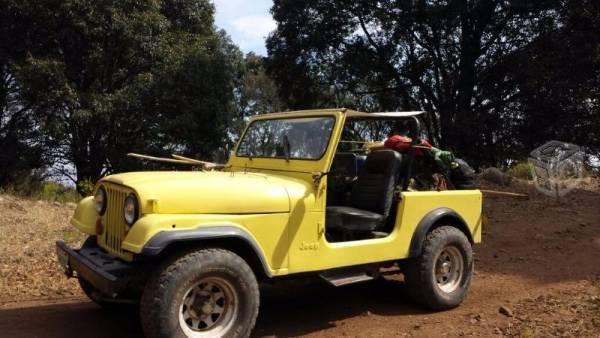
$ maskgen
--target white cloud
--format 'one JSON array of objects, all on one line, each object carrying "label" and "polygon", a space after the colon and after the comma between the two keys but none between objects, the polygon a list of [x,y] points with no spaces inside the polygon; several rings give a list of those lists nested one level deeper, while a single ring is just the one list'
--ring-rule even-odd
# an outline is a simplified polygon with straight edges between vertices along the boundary
[{"label": "white cloud", "polygon": [[265,37],[277,27],[269,12],[272,2],[271,0],[257,0],[253,1],[235,0],[214,0],[216,11],[215,18],[215,22],[218,27],[225,29],[232,39],[244,52],[248,52],[252,51],[258,54],[266,55],[265,42]]},{"label": "white cloud", "polygon": [[276,28],[276,24],[270,15],[256,15],[250,16],[241,17],[237,19],[232,22],[232,26],[245,38],[249,39],[254,43],[263,43],[264,45],[264,40],[267,35]]}]

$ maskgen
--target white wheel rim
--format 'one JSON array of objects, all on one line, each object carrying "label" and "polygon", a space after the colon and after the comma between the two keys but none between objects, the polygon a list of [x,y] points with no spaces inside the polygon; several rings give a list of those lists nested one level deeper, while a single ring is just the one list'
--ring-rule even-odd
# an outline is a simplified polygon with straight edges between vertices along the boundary
[{"label": "white wheel rim", "polygon": [[224,279],[216,277],[207,277],[192,285],[185,293],[181,301],[179,309],[179,320],[180,326],[187,337],[199,338],[202,337],[222,337],[230,330],[233,325],[238,314],[238,300],[237,295],[231,283]]},{"label": "white wheel rim", "polygon": [[435,260],[435,264],[433,274],[435,278],[436,284],[440,290],[446,293],[450,293],[456,290],[460,285],[464,272],[464,265],[463,256],[458,248],[449,245],[442,250]]}]

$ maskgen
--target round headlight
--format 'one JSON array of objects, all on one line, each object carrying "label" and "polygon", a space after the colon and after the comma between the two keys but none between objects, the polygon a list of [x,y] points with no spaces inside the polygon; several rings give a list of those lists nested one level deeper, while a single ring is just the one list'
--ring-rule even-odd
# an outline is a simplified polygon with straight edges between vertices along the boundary
[{"label": "round headlight", "polygon": [[107,195],[106,190],[101,185],[96,191],[94,198],[96,209],[99,214],[102,215],[105,213],[107,205]]},{"label": "round headlight", "polygon": [[124,208],[124,218],[126,223],[130,226],[134,224],[137,220],[139,211],[139,205],[136,197],[132,194],[131,194],[125,199]]}]

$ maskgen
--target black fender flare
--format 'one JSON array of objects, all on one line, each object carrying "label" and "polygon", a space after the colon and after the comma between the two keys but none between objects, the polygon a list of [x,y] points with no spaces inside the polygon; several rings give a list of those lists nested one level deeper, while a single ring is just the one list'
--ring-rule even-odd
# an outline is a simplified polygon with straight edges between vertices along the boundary
[{"label": "black fender flare", "polygon": [[267,277],[272,277],[272,274],[259,246],[252,236],[242,229],[229,225],[221,225],[217,226],[204,226],[190,229],[171,231],[162,231],[153,236],[144,246],[140,254],[143,256],[157,256],[170,245],[175,243],[221,239],[234,239],[243,241],[254,253],[259,260]]},{"label": "black fender flare", "polygon": [[447,207],[443,207],[431,211],[423,217],[416,227],[411,240],[409,252],[409,257],[416,257],[421,254],[424,242],[428,233],[439,225],[450,225],[454,226],[463,232],[467,237],[470,243],[473,244],[473,238],[465,220],[455,211]]}]

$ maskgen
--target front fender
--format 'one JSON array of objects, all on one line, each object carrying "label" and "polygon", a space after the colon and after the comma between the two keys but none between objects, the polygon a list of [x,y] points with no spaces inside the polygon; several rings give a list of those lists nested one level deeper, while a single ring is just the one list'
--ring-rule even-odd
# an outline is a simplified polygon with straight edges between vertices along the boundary
[{"label": "front fender", "polygon": [[93,196],[89,196],[82,199],[78,204],[76,208],[73,216],[70,220],[70,223],[79,230],[84,233],[90,235],[96,235],[95,225],[97,220],[99,216],[96,210],[95,204]]},{"label": "front fender", "polygon": [[173,231],[162,231],[155,235],[144,247],[141,252],[141,255],[148,256],[154,256],[158,255],[169,246],[176,243],[207,240],[222,239],[233,239],[240,240],[248,246],[259,260],[265,273],[268,277],[272,277],[272,273],[259,245],[253,237],[249,233],[234,225],[219,225],[215,226],[204,226],[193,229]]},{"label": "front fender", "polygon": [[199,215],[189,214],[147,214],[142,217],[133,225],[122,243],[122,249],[135,254],[153,256],[159,254],[171,244],[179,242],[230,238],[240,240],[256,254],[264,268],[267,275],[276,275],[285,273],[287,265],[287,254],[283,249],[287,247],[287,236],[283,227],[287,221],[288,214],[238,215],[203,214]]}]

